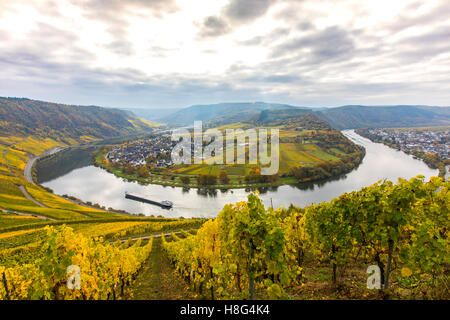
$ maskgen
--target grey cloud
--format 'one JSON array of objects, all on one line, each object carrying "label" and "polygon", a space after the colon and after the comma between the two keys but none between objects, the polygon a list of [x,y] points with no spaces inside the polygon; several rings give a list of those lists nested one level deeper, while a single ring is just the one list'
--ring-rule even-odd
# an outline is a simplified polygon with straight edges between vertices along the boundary
[{"label": "grey cloud", "polygon": [[[6,67],[16,65],[20,66],[15,72],[20,72],[23,74],[27,72],[36,72],[40,69],[54,70],[59,65],[64,66],[64,62],[71,61],[66,65],[80,65],[94,59],[94,55],[84,49],[78,48],[76,44],[79,38],[74,32],[60,29],[45,23],[39,23],[27,33],[28,40],[16,45],[12,44],[4,48],[0,49],[0,60]],[[56,55],[61,48],[64,48],[65,52],[64,56]],[[67,68],[65,72],[70,72]]]},{"label": "grey cloud", "polygon": [[425,34],[415,35],[400,39],[388,47],[388,51],[387,56],[393,58],[398,63],[404,65],[428,60],[441,54],[450,52],[450,26],[441,26]]},{"label": "grey cloud", "polygon": [[49,24],[40,22],[36,24],[36,27],[30,31],[28,35],[31,41],[37,40],[41,43],[44,42],[48,44],[52,43],[53,44],[60,44],[63,42],[72,43],[78,40],[79,36],[75,32],[71,31],[63,30],[55,27]]},{"label": "grey cloud", "polygon": [[279,84],[288,83],[294,83],[305,82],[305,79],[295,75],[283,74],[285,75],[270,75],[264,76],[266,75],[255,76],[243,79],[241,80],[245,81],[252,82],[275,83],[281,83]]},{"label": "grey cloud", "polygon": [[[115,38],[118,43],[124,43],[126,40],[127,31],[129,24],[126,16],[131,15],[145,17],[151,17],[162,18],[167,14],[175,12],[179,9],[175,0],[89,0],[85,0],[81,2],[76,0],[71,0],[72,4],[82,9],[84,16],[90,20],[99,21],[105,24],[109,33]],[[127,51],[111,43],[111,49],[115,52],[122,54]]]},{"label": "grey cloud", "polygon": [[276,0],[232,0],[229,5],[225,9],[225,16],[234,21],[240,22],[244,22],[258,18],[266,13],[270,7],[272,5],[278,1]]},{"label": "grey cloud", "polygon": [[264,43],[266,38],[267,37],[261,36],[257,36],[246,40],[241,41],[237,41],[235,42],[241,45],[248,46],[258,46]]},{"label": "grey cloud", "polygon": [[435,29],[430,32],[416,36],[412,36],[400,41],[400,42],[404,42],[411,43],[418,46],[423,46],[434,45],[438,46],[443,43],[449,42],[450,36],[450,26],[443,26]]},{"label": "grey cloud", "polygon": [[[61,30],[45,23],[40,24],[27,35],[28,41],[7,41],[8,46],[0,47],[0,95],[14,95],[68,103],[105,105],[110,106],[177,107],[204,103],[240,101],[270,101],[300,105],[400,103],[438,103],[450,100],[448,65],[443,56],[429,65],[427,61],[441,53],[450,52],[450,29],[443,24],[450,14],[447,3],[441,2],[440,8],[424,14],[417,14],[418,2],[410,7],[393,23],[380,25],[378,29],[392,35],[411,26],[435,26],[429,33],[400,38],[394,42],[363,29],[357,31],[350,26],[337,26],[322,30],[315,29],[314,20],[324,13],[297,9],[301,7],[295,4],[286,9],[292,13],[292,20],[286,16],[279,16],[280,26],[289,26],[242,40],[237,44],[269,48],[271,55],[259,64],[236,63],[219,75],[204,74],[188,75],[172,73],[149,75],[137,69],[93,68],[89,62],[98,58],[87,51],[77,47],[78,35],[71,30]],[[171,12],[162,1],[118,1],[106,2],[88,0],[83,2],[84,13],[88,18],[103,22],[113,34],[113,41],[105,45],[112,51],[121,55],[130,54],[133,49],[127,41],[127,23],[123,16],[128,14],[157,17]],[[211,20],[205,19],[199,25],[205,39],[226,34],[241,25],[250,23],[268,12],[272,2],[265,1],[256,8],[252,8],[247,12],[233,13],[231,8],[234,2],[236,9],[243,3],[234,1]],[[164,47],[164,43],[152,44],[148,47],[150,57],[165,57],[179,49]],[[387,76],[395,70],[396,82],[389,82]],[[438,69],[428,76],[427,67]],[[59,48],[64,48],[65,56],[58,54]],[[417,63],[419,70],[410,70]]]},{"label": "grey cloud", "polygon": [[308,31],[312,29],[314,29],[314,24],[308,21],[304,21],[297,24],[296,29],[300,30],[301,31]]},{"label": "grey cloud", "polygon": [[201,28],[199,34],[200,37],[214,37],[221,36],[230,32],[231,30],[228,24],[223,18],[216,16],[208,16],[210,17],[206,17],[202,23]]},{"label": "grey cloud", "polygon": [[[276,47],[271,54],[272,57],[281,57],[286,55],[299,54],[298,51],[303,50],[301,56],[309,57],[309,61],[315,63],[347,57],[353,53],[355,49],[355,45],[348,32],[338,27],[329,27],[329,28],[290,40]],[[304,49],[311,50],[308,52]]]},{"label": "grey cloud", "polygon": [[231,0],[231,2],[223,8],[220,14],[208,17],[200,24],[200,29],[198,35],[202,38],[216,37],[224,35],[243,24],[249,23],[265,15],[271,6],[281,0]]},{"label": "grey cloud", "polygon": [[133,47],[134,47],[132,43],[130,41],[124,40],[115,40],[105,46],[106,48],[115,53],[119,55],[123,55],[126,56],[131,55],[135,52]]},{"label": "grey cloud", "polygon": [[167,13],[172,13],[178,10],[178,7],[175,0],[107,0],[109,1],[101,0],[86,0],[82,2],[78,1],[72,1],[75,6],[80,6],[88,17],[96,20],[113,21],[123,20],[123,15],[130,13],[146,15],[151,14],[155,16],[160,17]]},{"label": "grey cloud", "polygon": [[242,45],[246,46],[250,46],[267,45],[286,37],[290,34],[290,29],[286,28],[278,28],[265,35],[256,36],[254,37],[246,40],[240,41],[236,41],[236,43]]},{"label": "grey cloud", "polygon": [[450,1],[435,2],[440,4],[434,8],[430,11],[425,13],[420,14],[416,11],[423,5],[423,2],[419,1],[418,2],[412,3],[408,9],[393,22],[385,27],[392,33],[398,32],[402,31],[411,27],[427,25],[431,23],[436,23],[444,21],[449,20],[450,14]]},{"label": "grey cloud", "polygon": [[173,48],[169,48],[157,46],[151,46],[149,50],[149,54],[153,57],[158,58],[162,58],[166,57],[171,53],[176,51],[179,49]]}]

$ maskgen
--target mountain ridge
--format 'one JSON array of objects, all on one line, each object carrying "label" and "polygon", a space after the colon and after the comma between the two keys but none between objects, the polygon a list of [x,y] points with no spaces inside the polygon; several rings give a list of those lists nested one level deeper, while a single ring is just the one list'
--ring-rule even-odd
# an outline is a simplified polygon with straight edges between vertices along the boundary
[{"label": "mountain ridge", "polygon": [[245,102],[241,103],[224,103],[205,105],[195,105],[181,109],[174,113],[160,119],[162,123],[185,125],[192,125],[195,120],[201,120],[205,122],[212,122],[216,125],[221,125],[236,122],[247,121],[264,116],[270,116],[276,120],[276,113],[280,112],[284,118],[291,113],[294,118],[298,110],[308,110],[317,114],[317,116],[326,121],[333,127],[339,130],[378,127],[406,127],[429,126],[443,126],[450,125],[450,107],[440,106],[412,105],[384,105],[376,106],[354,105],[346,105],[338,107],[320,108],[297,107],[292,105],[258,102]]},{"label": "mountain ridge", "polygon": [[221,120],[227,122],[231,121],[231,122],[247,120],[256,115],[261,111],[271,109],[300,109],[305,108],[285,104],[281,104],[260,102],[238,102],[236,103],[221,103],[205,105],[193,105],[178,111],[159,120],[167,123],[185,125],[191,125],[195,121],[200,120],[205,122],[212,121],[221,122]]},{"label": "mountain ridge", "polygon": [[150,130],[152,124],[146,120],[141,119],[132,113],[117,109],[94,106],[85,106],[61,104],[23,98],[0,97],[0,136],[25,136],[32,135],[46,137],[55,137],[78,138],[82,136],[89,136],[95,138],[113,137],[121,135],[132,134],[137,132]]}]

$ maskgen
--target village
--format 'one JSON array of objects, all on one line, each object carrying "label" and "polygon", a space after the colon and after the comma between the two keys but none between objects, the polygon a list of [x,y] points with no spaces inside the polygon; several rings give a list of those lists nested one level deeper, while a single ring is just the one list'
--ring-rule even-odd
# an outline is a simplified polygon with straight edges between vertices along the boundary
[{"label": "village", "polygon": [[450,131],[448,130],[443,131],[421,130],[410,130],[382,129],[379,128],[375,129],[371,129],[367,130],[371,136],[373,135],[384,141],[398,145],[401,150],[407,152],[420,151],[429,154],[435,154],[442,160],[450,159],[449,155],[450,149]]},{"label": "village", "polygon": [[107,153],[106,158],[109,162],[114,163],[130,164],[135,167],[145,165],[149,165],[158,168],[167,168],[172,165],[171,156],[171,152],[176,142],[171,141],[170,135],[155,135],[157,136],[152,136],[147,139],[127,142],[119,146],[115,146]]}]

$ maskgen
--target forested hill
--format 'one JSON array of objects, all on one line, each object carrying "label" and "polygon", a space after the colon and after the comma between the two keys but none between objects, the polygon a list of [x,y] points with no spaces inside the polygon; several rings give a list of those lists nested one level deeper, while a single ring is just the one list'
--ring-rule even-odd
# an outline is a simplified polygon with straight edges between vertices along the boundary
[{"label": "forested hill", "polygon": [[337,129],[347,129],[368,128],[383,127],[381,128],[396,127],[438,126],[443,126],[450,125],[450,107],[409,106],[362,106],[346,106],[328,109],[316,112],[317,116],[328,122],[332,126]]},{"label": "forested hill", "polygon": [[34,100],[23,98],[6,98],[0,97],[0,136],[26,136],[31,135],[39,137],[62,138],[78,138],[82,136],[87,136],[97,138],[111,137],[120,135],[133,134],[141,131],[145,131],[151,128],[151,123],[136,116],[130,112],[116,109],[93,106],[83,106],[59,104]]},{"label": "forested hill", "polygon": [[405,105],[387,106],[368,106],[356,105],[328,108],[320,108],[297,107],[290,105],[259,102],[245,102],[241,103],[222,103],[210,105],[197,105],[181,109],[158,120],[163,123],[186,125],[192,125],[195,120],[200,120],[210,123],[212,127],[231,123],[252,121],[259,122],[271,122],[282,121],[289,118],[295,118],[308,112],[312,112],[336,129],[349,129],[383,127],[443,126],[450,125],[450,107],[440,107]]},{"label": "forested hill", "polygon": [[243,103],[222,103],[210,105],[195,105],[180,110],[161,119],[162,123],[168,123],[184,125],[193,125],[194,121],[199,120],[206,122],[210,122],[212,121],[218,124],[223,124],[237,122],[249,119],[260,114],[261,111],[268,110],[302,109],[303,108],[284,104],[276,104],[260,102],[245,102]]},{"label": "forested hill", "polygon": [[[272,110],[263,110],[248,121],[254,123],[255,125],[274,126],[280,125],[290,119],[295,119],[303,117],[307,115],[313,115],[313,111],[310,109],[282,109]],[[325,122],[322,119],[321,122]]]}]

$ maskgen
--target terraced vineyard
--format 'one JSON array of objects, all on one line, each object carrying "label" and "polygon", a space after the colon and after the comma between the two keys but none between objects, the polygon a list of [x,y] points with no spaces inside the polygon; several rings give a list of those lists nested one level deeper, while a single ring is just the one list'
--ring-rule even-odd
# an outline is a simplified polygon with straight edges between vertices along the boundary
[{"label": "terraced vineyard", "polygon": [[[177,232],[182,229],[198,229],[205,221],[201,219],[183,219],[149,218],[119,214],[78,204],[55,195],[40,186],[28,181],[24,178],[25,165],[30,158],[56,146],[64,145],[57,141],[49,139],[10,137],[0,137],[0,275],[4,274],[9,287],[7,292],[4,284],[0,285],[0,299],[61,299],[72,298],[117,299],[125,295],[137,273],[151,252],[153,235],[163,232]],[[111,279],[99,276],[100,271],[91,258],[81,261],[71,260],[70,264],[84,264],[83,270],[84,274],[89,273],[90,285],[86,285],[86,291],[81,290],[74,296],[72,291],[65,291],[61,286],[61,279],[66,277],[66,273],[57,273],[55,268],[66,270],[69,259],[61,260],[61,255],[53,256],[49,248],[52,237],[56,237],[69,253],[73,245],[78,242],[77,250],[82,256],[92,254],[99,255],[106,254],[104,263],[109,263],[108,268]],[[47,259],[54,259],[49,267],[62,277],[58,280],[54,278],[55,274],[46,276],[44,264],[49,263]],[[40,276],[45,285],[36,292],[35,283]],[[148,239],[143,242],[140,238]],[[114,264],[113,259],[118,259]]]}]

